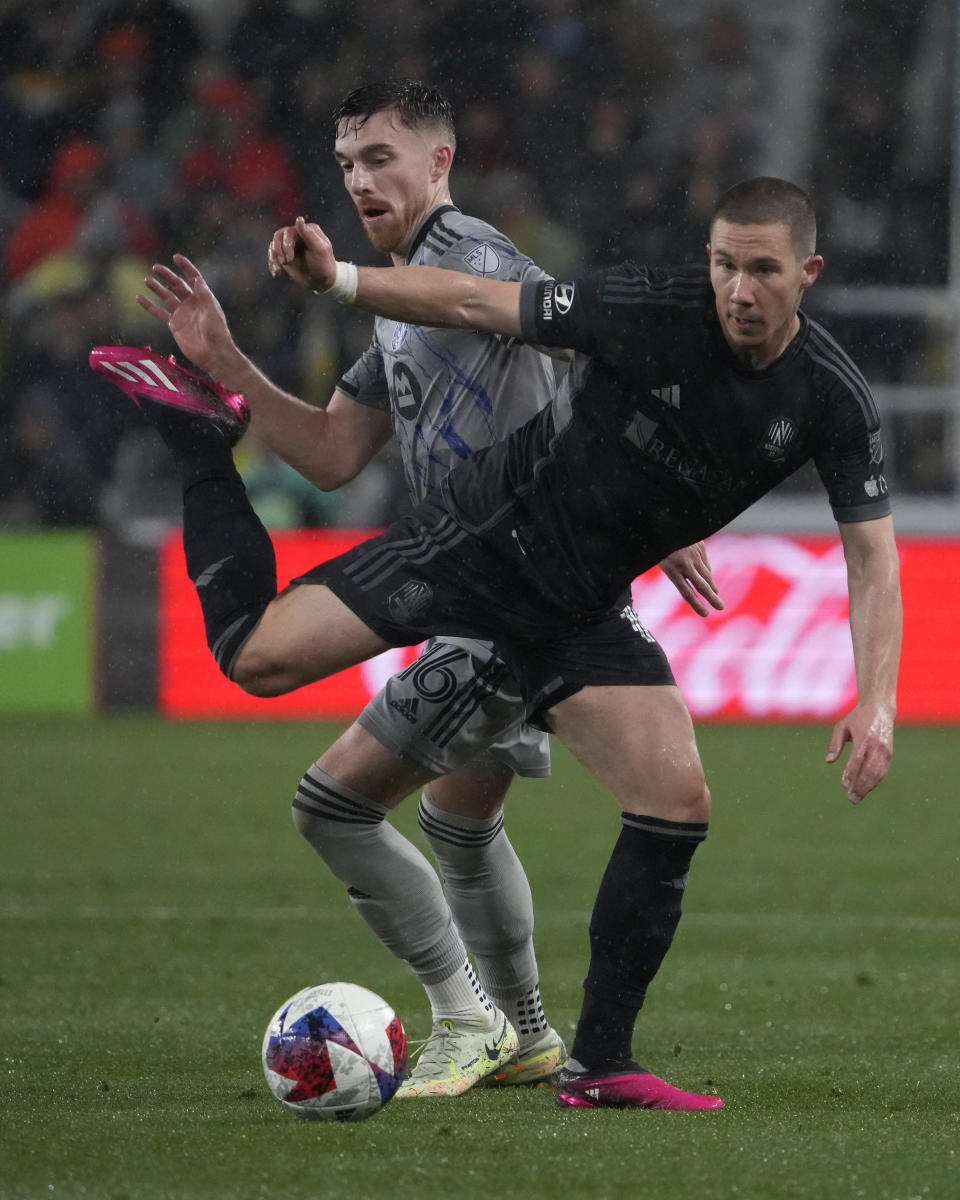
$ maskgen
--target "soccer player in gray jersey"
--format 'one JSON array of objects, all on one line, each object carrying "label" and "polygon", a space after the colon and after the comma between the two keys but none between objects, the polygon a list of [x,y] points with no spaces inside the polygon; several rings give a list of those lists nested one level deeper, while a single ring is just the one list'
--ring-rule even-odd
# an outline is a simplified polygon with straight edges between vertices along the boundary
[{"label": "soccer player in gray jersey", "polygon": [[[533,906],[527,878],[503,827],[503,802],[514,774],[536,778],[549,775],[548,735],[528,724],[518,685],[488,643],[468,638],[430,638],[415,664],[390,679],[355,722],[305,773],[294,801],[294,824],[346,888],[354,906],[388,949],[408,963],[428,993],[434,1029],[399,1097],[457,1095],[482,1079],[533,1084],[556,1073],[567,1052],[543,1012],[533,942]],[[492,334],[417,326],[377,317],[371,345],[339,381],[324,410],[281,392],[248,362],[242,388],[250,408],[252,426],[262,441],[318,487],[330,491],[354,478],[393,434],[397,438],[412,502],[424,499],[451,469],[518,427],[551,401],[556,387],[552,360],[536,349]],[[454,208],[448,187],[455,140],[451,109],[439,93],[414,81],[390,80],[353,91],[334,112],[335,156],[369,240],[398,266],[419,263],[475,276],[522,282],[547,278],[499,230]],[[702,546],[665,561],[667,574],[701,616],[706,610],[692,588],[719,607]],[[384,818],[404,797],[422,786],[419,822],[441,868],[443,887],[425,857]],[[276,234],[296,241],[294,229]]]},{"label": "soccer player in gray jersey", "polygon": [[[297,222],[307,252],[275,246],[274,260],[308,267],[314,286],[394,319],[476,328],[576,350],[583,356],[569,391],[500,443],[449,473],[440,489],[379,536],[309,572],[278,597],[269,539],[246,501],[228,452],[229,439],[209,420],[154,405],[149,414],[182,470],[187,568],[196,582],[211,648],[227,676],[254,695],[278,695],[395,645],[443,632],[492,637],[513,668],[529,705],[608,788],[622,811],[621,830],[597,894],[590,926],[590,961],[572,1054],[558,1081],[557,1101],[571,1107],[703,1109],[720,1107],[718,1097],[680,1090],[642,1068],[633,1056],[634,1026],[649,985],[671,945],[694,852],[707,833],[711,802],[688,713],[660,647],[617,599],[628,580],[670,550],[720,527],[807,462],[815,462],[831,503],[845,557],[858,700],[833,726],[826,761],[836,762],[851,744],[839,781],[854,804],[882,782],[891,761],[902,621],[898,565],[877,410],[862,374],[827,332],[800,312],[801,299],[822,271],[810,198],[786,180],[747,180],[719,198],[710,226],[709,269],[655,272],[629,262],[562,283],[489,281],[420,267],[383,270],[339,265],[322,230]],[[145,307],[167,323],[184,352],[228,388],[240,387],[246,370],[199,271],[181,257],[181,276],[162,272]]]},{"label": "soccer player in gray jersey", "polygon": [[[388,948],[407,961],[429,994],[433,1031],[399,1097],[457,1095],[484,1077],[531,1084],[551,1077],[566,1058],[565,1046],[544,1015],[533,943],[533,907],[528,881],[503,827],[502,805],[513,775],[547,777],[550,767],[548,737],[525,722],[518,688],[488,643],[467,639],[429,639],[415,665],[392,678],[339,740],[305,773],[294,802],[295,824],[345,886],[353,904]],[[341,454],[332,476],[298,460],[295,465],[321,487],[338,486],[360,471],[393,430],[412,502],[421,501],[451,468],[533,416],[555,393],[555,372],[548,356],[492,335],[417,327],[377,317],[371,345],[339,381],[324,418],[348,443],[357,424],[363,432],[352,460]],[[371,243],[398,264],[417,263],[505,279],[541,278],[543,274],[495,228],[459,212],[450,201],[449,172],[456,141],[450,108],[438,93],[415,82],[390,80],[353,91],[334,111],[335,157]],[[383,818],[407,795],[422,785],[418,821],[440,865],[444,887],[419,851]],[[268,427],[266,443],[290,461],[303,452]]]}]

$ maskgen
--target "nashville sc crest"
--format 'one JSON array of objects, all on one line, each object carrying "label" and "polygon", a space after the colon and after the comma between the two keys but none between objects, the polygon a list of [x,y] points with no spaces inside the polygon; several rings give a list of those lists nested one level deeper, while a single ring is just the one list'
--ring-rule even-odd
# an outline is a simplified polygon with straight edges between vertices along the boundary
[{"label": "nashville sc crest", "polygon": [[410,580],[388,597],[387,604],[391,618],[402,623],[414,622],[425,615],[431,606],[434,596],[433,589],[427,582],[420,580]]},{"label": "nashville sc crest", "polygon": [[774,462],[780,462],[784,461],[787,449],[796,438],[797,431],[792,421],[786,418],[776,418],[771,423],[761,444],[762,452],[767,459]]}]

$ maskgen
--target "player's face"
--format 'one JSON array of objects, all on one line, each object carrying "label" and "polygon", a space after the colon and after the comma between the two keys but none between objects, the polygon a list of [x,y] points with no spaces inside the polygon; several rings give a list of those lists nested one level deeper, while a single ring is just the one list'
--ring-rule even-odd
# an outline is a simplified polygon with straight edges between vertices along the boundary
[{"label": "player's face", "polygon": [[770,364],[784,351],[799,329],[798,309],[805,289],[812,284],[822,270],[823,260],[817,255],[799,258],[786,225],[738,225],[719,219],[713,225],[709,248],[711,280],[715,295],[717,311],[725,338],[738,357],[749,366],[760,369]]},{"label": "player's face", "polygon": [[413,130],[402,124],[393,110],[384,110],[359,123],[351,118],[341,124],[335,143],[335,156],[343,172],[345,185],[357,209],[369,240],[379,251],[401,255],[407,250],[419,226],[429,210],[447,197],[446,183],[451,154],[450,147],[428,131]]}]

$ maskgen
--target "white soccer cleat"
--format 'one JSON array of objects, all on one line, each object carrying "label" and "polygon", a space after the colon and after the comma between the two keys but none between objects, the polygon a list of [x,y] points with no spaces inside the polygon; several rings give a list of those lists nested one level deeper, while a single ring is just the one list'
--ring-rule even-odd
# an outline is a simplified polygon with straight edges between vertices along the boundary
[{"label": "white soccer cleat", "polygon": [[450,1019],[436,1022],[430,1036],[419,1050],[416,1067],[395,1093],[395,1099],[430,1097],[459,1096],[494,1072],[502,1069],[517,1055],[518,1039],[515,1030],[503,1013],[495,1009],[496,1022],[492,1030],[484,1031],[471,1027],[457,1027]]},{"label": "white soccer cleat", "polygon": [[536,1087],[555,1082],[557,1075],[566,1062],[568,1055],[564,1042],[555,1029],[549,1027],[536,1042],[519,1052],[514,1059],[503,1067],[486,1076],[482,1082],[486,1086],[527,1086]]}]

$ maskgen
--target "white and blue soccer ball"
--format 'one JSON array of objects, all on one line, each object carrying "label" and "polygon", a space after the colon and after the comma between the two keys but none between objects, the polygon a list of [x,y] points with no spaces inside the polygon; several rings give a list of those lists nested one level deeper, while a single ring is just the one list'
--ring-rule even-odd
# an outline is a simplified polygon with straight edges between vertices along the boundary
[{"label": "white and blue soccer ball", "polygon": [[262,1044],[262,1064],[270,1091],[290,1111],[303,1118],[334,1121],[359,1121],[374,1115],[389,1101],[402,1081],[407,1055],[407,1041],[403,1026],[391,1006],[382,997],[357,984],[333,982],[304,988],[282,1004],[269,1023]]}]

